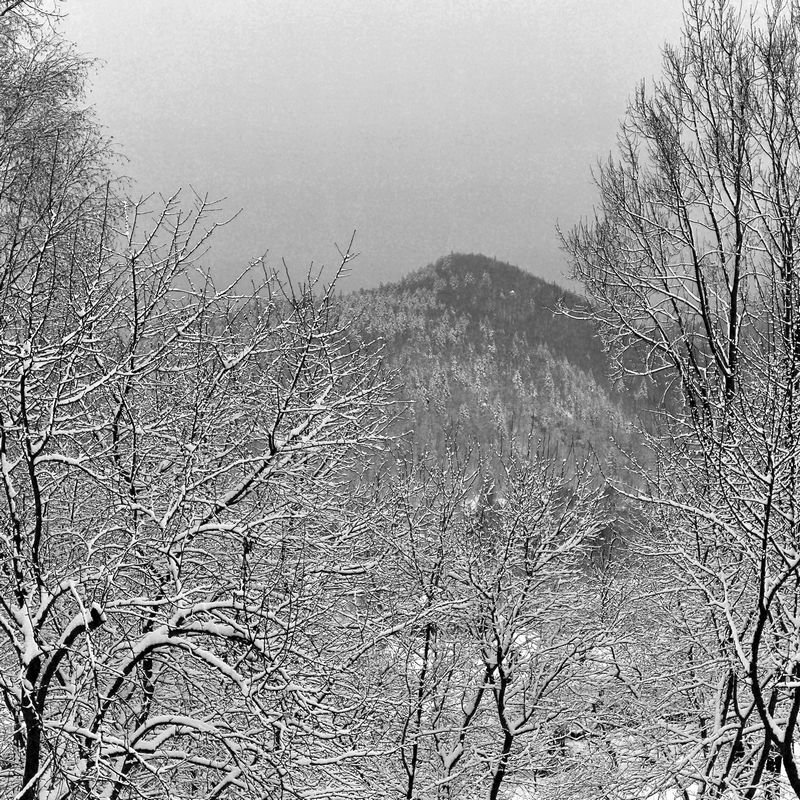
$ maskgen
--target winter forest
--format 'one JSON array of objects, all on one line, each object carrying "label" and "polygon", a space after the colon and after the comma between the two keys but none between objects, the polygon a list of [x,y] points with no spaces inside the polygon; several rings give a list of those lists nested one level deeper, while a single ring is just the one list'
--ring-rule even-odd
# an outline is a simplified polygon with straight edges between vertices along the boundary
[{"label": "winter forest", "polygon": [[378,289],[342,292],[337,281],[350,268],[355,245],[342,249],[339,269],[293,280],[275,260],[256,260],[226,284],[203,267],[220,217],[201,193],[131,200],[118,176],[118,155],[85,101],[90,62],[60,35],[46,0],[1,0],[0,19],[0,797],[19,800],[381,800],[693,800],[800,797],[800,1],[766,0],[752,8],[731,0],[685,0],[682,36],[664,49],[661,74],[632,93],[614,154],[595,165],[596,215],[559,231],[569,274],[584,288],[571,293],[491,257],[454,253]]}]

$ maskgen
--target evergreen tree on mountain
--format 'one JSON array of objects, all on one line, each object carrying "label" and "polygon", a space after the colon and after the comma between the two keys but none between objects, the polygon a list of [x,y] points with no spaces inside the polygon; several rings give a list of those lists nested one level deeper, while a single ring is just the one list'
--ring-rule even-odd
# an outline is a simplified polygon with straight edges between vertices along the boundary
[{"label": "evergreen tree on mountain", "polygon": [[579,297],[514,266],[480,255],[451,254],[405,277],[402,281],[349,295],[344,301],[360,315],[361,337],[384,341],[386,362],[397,370],[411,408],[412,419],[403,421],[406,429],[413,430],[418,450],[440,451],[449,437],[472,442],[489,451],[512,439],[529,436],[546,441],[552,453],[566,457],[572,450],[600,452],[605,460],[615,458],[609,443],[612,433],[628,440],[633,399],[614,391],[607,374],[605,357],[589,323],[558,312],[560,308],[581,305]]}]

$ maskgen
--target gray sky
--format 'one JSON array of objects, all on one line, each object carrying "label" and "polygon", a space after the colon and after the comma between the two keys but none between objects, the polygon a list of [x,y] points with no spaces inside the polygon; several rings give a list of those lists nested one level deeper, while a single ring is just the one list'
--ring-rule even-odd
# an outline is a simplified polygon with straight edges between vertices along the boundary
[{"label": "gray sky", "polygon": [[678,39],[681,0],[226,0],[69,0],[64,30],[82,52],[102,60],[90,96],[99,118],[130,160],[126,167],[139,192],[170,192],[190,185],[215,197],[226,196],[225,209],[243,214],[221,234],[206,261],[222,278],[267,250],[270,263],[285,258],[297,275],[311,263],[332,265],[336,260],[335,243],[346,244],[354,228],[359,255],[346,287],[390,281],[451,251],[480,252],[514,263],[548,279],[560,279],[564,266],[554,229],[557,220],[566,226],[591,212],[595,196],[589,169],[613,148],[619,119],[638,80],[659,74],[661,44]]}]

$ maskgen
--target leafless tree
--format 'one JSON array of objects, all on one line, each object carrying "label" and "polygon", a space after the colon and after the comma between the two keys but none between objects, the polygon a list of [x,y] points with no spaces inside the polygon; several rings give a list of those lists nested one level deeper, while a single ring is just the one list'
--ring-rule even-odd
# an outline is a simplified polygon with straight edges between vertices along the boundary
[{"label": "leafless tree", "polygon": [[258,263],[228,287],[216,288],[199,266],[209,233],[209,205],[200,197],[189,210],[175,196],[160,204],[124,203],[109,178],[107,147],[80,102],[85,63],[43,32],[15,33],[0,54],[0,342],[0,562],[0,794],[24,800],[91,797],[362,796],[360,770],[379,744],[373,687],[362,661],[393,631],[385,615],[358,616],[352,606],[377,556],[368,507],[359,505],[359,475],[369,452],[383,443],[388,387],[375,356],[354,344],[335,309],[333,287],[312,276],[307,285],[295,288]]},{"label": "leafless tree", "polygon": [[497,485],[452,452],[445,466],[421,463],[397,485],[392,532],[399,551],[395,564],[403,573],[394,580],[420,612],[395,643],[396,662],[404,666],[399,674],[399,777],[391,779],[406,798],[503,797],[506,785],[519,792],[538,783],[541,797],[558,775],[576,777],[581,758],[558,742],[584,729],[606,672],[600,661],[615,629],[601,621],[585,562],[601,523],[597,493],[586,478],[569,478],[556,464],[536,453],[515,453],[513,458],[495,459]]},{"label": "leafless tree", "polygon": [[682,743],[672,754],[680,786],[714,797],[731,788],[750,798],[783,774],[795,793],[800,794],[796,747],[800,707],[797,610],[800,597],[798,539],[798,390],[800,386],[800,281],[797,270],[800,200],[800,4],[774,0],[749,13],[729,0],[689,0],[681,43],[665,50],[663,78],[637,91],[621,129],[618,156],[597,168],[600,203],[595,220],[563,237],[576,277],[584,281],[590,297],[591,311],[622,372],[647,375],[663,402],[662,435],[652,437],[656,468],[646,470],[647,489],[635,491],[657,514],[649,555],[671,568],[671,607],[687,609],[681,639],[696,646],[675,650],[683,669],[676,681],[694,680],[695,697],[668,721],[672,738]]}]

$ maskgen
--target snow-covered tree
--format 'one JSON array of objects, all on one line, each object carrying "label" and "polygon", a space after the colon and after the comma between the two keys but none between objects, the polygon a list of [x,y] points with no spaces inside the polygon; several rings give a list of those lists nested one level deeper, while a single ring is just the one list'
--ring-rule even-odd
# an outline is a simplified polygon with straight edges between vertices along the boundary
[{"label": "snow-covered tree", "polygon": [[800,440],[800,278],[797,259],[800,234],[800,4],[791,0],[755,4],[752,12],[729,0],[692,0],[686,4],[684,33],[679,45],[665,49],[663,78],[637,91],[621,129],[618,156],[597,168],[600,203],[595,220],[565,237],[575,276],[586,283],[592,313],[623,371],[652,378],[652,395],[664,398],[659,432],[650,438],[655,454],[642,482],[633,489],[653,510],[654,531],[644,555],[671,575],[656,595],[676,630],[673,677],[659,688],[662,697],[673,691],[674,713],[663,712],[658,740],[675,744],[673,749],[652,748],[672,760],[672,779],[694,796],[718,797],[728,790],[752,798],[783,776],[800,796],[800,767],[797,762],[800,706],[800,629],[799,474]]},{"label": "snow-covered tree", "polygon": [[608,678],[605,650],[616,630],[602,619],[587,564],[603,519],[597,492],[587,480],[567,477],[561,466],[535,452],[494,459],[496,482],[470,465],[470,458],[451,451],[445,465],[422,462],[397,482],[390,526],[398,549],[394,585],[405,588],[411,607],[419,610],[394,643],[397,687],[398,768],[386,780],[398,795],[408,798],[501,798],[537,787],[538,796],[564,796],[562,782],[577,781],[589,759],[560,743],[593,728],[592,707]]},{"label": "snow-covered tree", "polygon": [[375,683],[361,663],[389,631],[381,614],[358,615],[352,605],[377,553],[368,507],[359,504],[359,476],[368,452],[383,441],[387,387],[375,356],[354,345],[334,307],[332,286],[315,279],[294,289],[259,263],[233,284],[218,289],[198,265],[208,236],[210,206],[199,197],[189,210],[175,196],[151,212],[146,203],[126,204],[109,178],[107,147],[80,100],[86,64],[42,25],[29,25],[10,12],[0,22],[0,583],[0,795],[22,798],[110,797],[363,796],[358,769],[380,744]]}]

